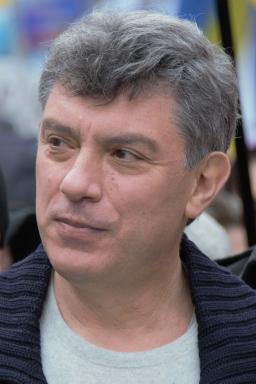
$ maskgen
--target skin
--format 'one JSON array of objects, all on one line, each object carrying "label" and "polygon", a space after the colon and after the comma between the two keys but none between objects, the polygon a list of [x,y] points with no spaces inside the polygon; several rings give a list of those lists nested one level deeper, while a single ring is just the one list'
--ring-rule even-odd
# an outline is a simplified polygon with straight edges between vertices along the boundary
[{"label": "skin", "polygon": [[[91,99],[71,95],[57,83],[53,89],[46,104],[41,125],[37,161],[37,212],[38,224],[43,243],[55,271],[54,275],[55,293],[59,308],[66,323],[76,332],[88,340],[104,347],[120,351],[141,350],[157,347],[177,338],[185,332],[190,321],[193,309],[188,287],[179,256],[179,246],[182,232],[188,218],[196,217],[214,196],[224,179],[217,176],[219,167],[223,167],[223,156],[213,156],[192,170],[184,168],[184,144],[171,118],[175,104],[172,98],[166,95],[140,96],[132,101],[122,94],[109,104],[101,104]],[[215,181],[210,183],[208,175]]]}]

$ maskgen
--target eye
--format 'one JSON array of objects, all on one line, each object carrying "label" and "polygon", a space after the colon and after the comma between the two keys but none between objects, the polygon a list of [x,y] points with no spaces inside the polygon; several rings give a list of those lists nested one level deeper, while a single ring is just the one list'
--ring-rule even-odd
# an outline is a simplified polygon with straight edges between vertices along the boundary
[{"label": "eye", "polygon": [[61,138],[57,136],[49,136],[47,142],[48,140],[49,145],[53,148],[56,149],[54,148],[58,148],[67,147],[68,146],[66,142]]},{"label": "eye", "polygon": [[113,156],[118,159],[123,160],[128,162],[129,161],[134,161],[143,159],[139,155],[135,153],[130,150],[124,149],[116,149],[112,152],[112,156]]}]

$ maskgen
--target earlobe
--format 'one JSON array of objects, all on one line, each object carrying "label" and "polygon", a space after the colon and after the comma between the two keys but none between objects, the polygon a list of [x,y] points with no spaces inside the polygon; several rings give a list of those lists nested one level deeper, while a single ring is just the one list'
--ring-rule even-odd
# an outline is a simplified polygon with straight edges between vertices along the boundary
[{"label": "earlobe", "polygon": [[230,161],[228,157],[225,153],[221,152],[211,152],[206,158],[202,160],[201,164],[199,165],[194,187],[191,194],[190,198],[186,206],[186,217],[189,219],[193,219],[197,217],[211,202],[220,190],[227,180],[229,176],[230,172]]}]

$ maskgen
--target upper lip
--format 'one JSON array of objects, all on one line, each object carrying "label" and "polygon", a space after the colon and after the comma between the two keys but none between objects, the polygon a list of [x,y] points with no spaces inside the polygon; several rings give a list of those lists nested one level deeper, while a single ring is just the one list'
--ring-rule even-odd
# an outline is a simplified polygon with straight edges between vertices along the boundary
[{"label": "upper lip", "polygon": [[74,227],[79,228],[87,228],[97,230],[105,230],[105,228],[100,227],[100,226],[89,223],[86,222],[81,220],[68,217],[64,217],[58,216],[57,218],[56,216],[56,221],[59,221]]}]

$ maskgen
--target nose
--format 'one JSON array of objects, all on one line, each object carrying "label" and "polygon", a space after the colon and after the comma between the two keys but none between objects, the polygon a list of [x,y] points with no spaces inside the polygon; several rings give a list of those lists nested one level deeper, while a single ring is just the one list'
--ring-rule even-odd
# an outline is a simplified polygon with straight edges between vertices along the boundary
[{"label": "nose", "polygon": [[74,202],[78,202],[84,199],[90,200],[96,202],[100,200],[102,196],[102,175],[100,163],[96,158],[89,155],[90,154],[85,155],[80,153],[75,160],[71,167],[67,171],[60,185],[60,190],[70,201]]}]

